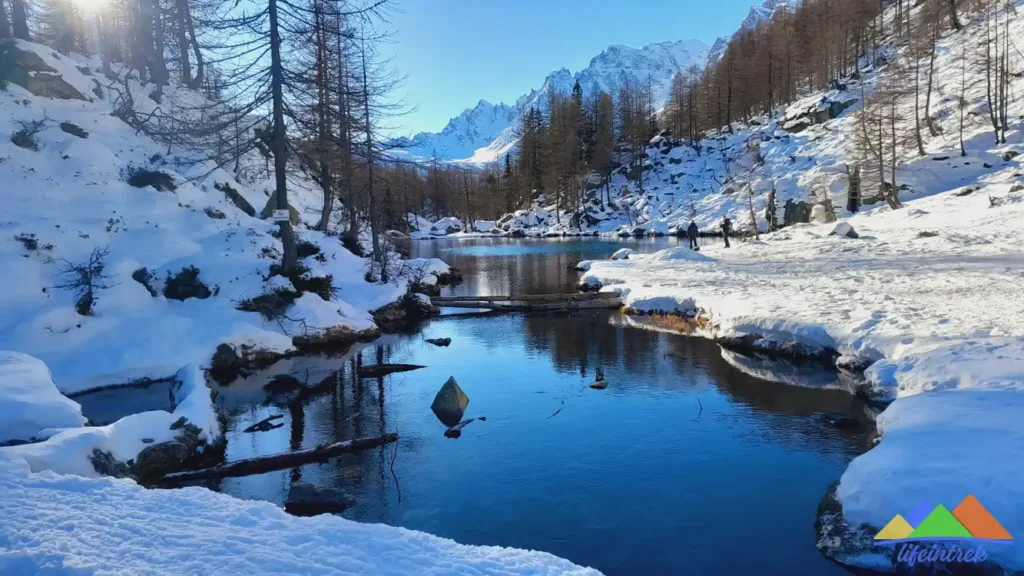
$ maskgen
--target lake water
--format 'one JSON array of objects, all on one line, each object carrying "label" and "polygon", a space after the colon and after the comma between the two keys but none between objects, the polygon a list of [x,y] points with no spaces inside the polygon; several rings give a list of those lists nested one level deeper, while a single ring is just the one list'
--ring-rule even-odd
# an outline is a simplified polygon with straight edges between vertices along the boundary
[{"label": "lake water", "polygon": [[[301,481],[343,489],[357,501],[343,516],[360,522],[379,522],[425,531],[467,543],[543,550],[610,574],[845,574],[845,569],[826,560],[814,547],[815,509],[830,484],[838,479],[850,460],[868,448],[871,425],[862,402],[842,391],[775,384],[748,376],[724,360],[717,345],[710,341],[626,327],[615,312],[590,311],[576,315],[458,315],[432,320],[417,334],[388,336],[339,358],[295,358],[222,389],[218,402],[227,416],[229,460],[393,431],[401,434],[397,445],[291,470],[219,481],[212,487],[240,497],[284,503],[291,483]],[[603,258],[622,246],[650,252],[680,242],[667,238],[641,241],[557,240],[430,241],[412,244],[413,256],[438,256],[464,271],[466,281],[449,293],[490,294],[570,291],[578,276],[567,265],[582,259]],[[429,408],[434,394],[453,375],[471,399],[466,417],[487,417],[466,426],[460,439],[450,439]],[[356,367],[380,362],[421,364],[427,368],[376,379],[355,379]],[[308,385],[301,393],[264,391],[263,386],[276,374],[291,374]],[[840,413],[864,423],[857,431],[836,430],[820,414]],[[247,426],[278,413],[282,427],[261,433],[242,433]],[[610,383],[606,391],[588,388],[599,366]],[[426,338],[451,337],[451,347],[434,347]]]}]

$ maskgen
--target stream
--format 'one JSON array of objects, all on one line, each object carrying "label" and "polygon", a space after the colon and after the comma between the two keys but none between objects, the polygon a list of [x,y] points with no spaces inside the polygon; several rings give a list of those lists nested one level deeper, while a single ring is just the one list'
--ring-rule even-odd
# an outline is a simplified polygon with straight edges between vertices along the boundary
[{"label": "stream", "polygon": [[[542,550],[609,574],[847,574],[814,549],[817,504],[851,459],[869,448],[874,425],[860,399],[827,385],[834,376],[823,371],[814,378],[819,388],[770,383],[733,366],[712,341],[629,327],[612,311],[587,311],[576,314],[477,314],[459,310],[428,322],[415,334],[388,335],[339,357],[291,358],[219,390],[218,404],[227,419],[228,461],[394,431],[401,434],[398,444],[295,469],[217,481],[210,487],[246,499],[260,499],[283,505],[292,484],[300,481],[342,490],[356,502],[341,515],[352,520],[401,526],[476,545],[493,545]],[[420,241],[411,244],[412,257],[438,257],[463,271],[464,283],[444,289],[444,296],[571,292],[579,276],[568,265],[584,259],[605,258],[621,246],[648,253],[684,242],[674,238],[613,241],[605,239],[500,239]],[[438,389],[452,375],[471,399],[465,418],[487,417],[466,426],[458,439],[449,438],[429,407]],[[358,366],[385,362],[424,365],[423,369],[363,380],[354,377]],[[78,398],[88,415],[113,418],[110,399]],[[263,388],[281,374],[305,383],[301,391]],[[275,414],[280,427],[264,432],[242,432],[249,426]],[[838,413],[860,424],[840,431],[822,415]],[[599,366],[610,384],[606,390],[589,389]],[[449,348],[427,344],[427,338],[452,338]]]}]

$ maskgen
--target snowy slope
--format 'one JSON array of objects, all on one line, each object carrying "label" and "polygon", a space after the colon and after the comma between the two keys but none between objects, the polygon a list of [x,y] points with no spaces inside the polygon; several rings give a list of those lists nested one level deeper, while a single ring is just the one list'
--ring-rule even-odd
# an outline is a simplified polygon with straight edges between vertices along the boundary
[{"label": "snowy slope", "polygon": [[[643,194],[619,175],[613,183],[613,201],[633,209],[628,219],[620,211],[592,208],[604,222],[590,228],[611,233],[639,220],[642,228],[673,227],[692,218],[703,228],[714,228],[723,215],[729,215],[740,230],[750,228],[749,200],[763,230],[767,193],[776,184],[779,210],[786,199],[810,200],[813,192],[829,195],[838,216],[854,227],[860,238],[831,235],[837,224],[798,224],[750,241],[736,241],[731,250],[715,244],[701,249],[704,259],[671,260],[662,255],[589,263],[584,283],[622,290],[626,305],[639,310],[668,310],[706,317],[702,334],[715,337],[752,337],[766,347],[792,345],[807,351],[834,349],[850,360],[870,364],[862,392],[890,404],[878,418],[881,443],[851,463],[836,490],[846,524],[881,529],[896,513],[905,514],[921,499],[953,507],[968,494],[975,495],[1012,535],[1024,534],[1024,466],[1024,122],[1024,101],[1011,101],[1006,145],[995,145],[985,106],[984,72],[967,69],[965,156],[959,154],[958,131],[961,47],[981,45],[985,27],[974,24],[957,33],[945,31],[938,50],[933,107],[940,136],[926,137],[924,157],[911,146],[900,160],[898,178],[905,207],[895,211],[878,202],[853,215],[846,211],[846,164],[851,161],[857,105],[835,118],[794,133],[779,128],[794,117],[860,91],[855,83],[847,93],[817,93],[791,105],[783,119],[757,119],[757,126],[736,126],[735,134],[707,139],[701,156],[685,148],[652,147]],[[825,533],[818,545],[843,563],[892,570],[888,550],[843,540]],[[990,559],[1014,571],[1024,570],[1024,547],[986,545]],[[1010,37],[1024,37],[1024,20],[1019,11],[1009,19]],[[899,114],[913,124],[913,97],[900,101]],[[868,92],[888,70],[865,74]],[[1009,91],[1020,94],[1024,78],[1014,78]],[[535,232],[567,231],[566,227],[548,224]],[[753,142],[758,142],[763,164],[757,164]],[[871,195],[878,184],[865,182],[864,192]]]},{"label": "snowy slope", "polygon": [[[300,229],[299,236],[322,247],[324,260],[305,259],[315,275],[332,275],[339,292],[330,302],[305,293],[288,313],[295,321],[265,322],[258,314],[236,310],[237,301],[264,293],[270,265],[278,260],[282,245],[271,234],[274,224],[247,216],[216,187],[227,183],[260,211],[267,200],[267,185],[259,181],[247,187],[227,172],[203,163],[195,166],[180,164],[184,153],[159,145],[111,115],[111,91],[89,102],[38,97],[13,84],[0,93],[0,174],[6,211],[0,218],[0,266],[12,280],[0,286],[0,348],[29,353],[48,364],[59,388],[67,392],[147,378],[171,377],[185,363],[207,364],[219,343],[246,344],[280,352],[292,349],[291,336],[338,326],[356,331],[374,327],[369,312],[400,297],[404,286],[367,284],[363,279],[365,262],[342,248],[337,239]],[[66,263],[83,263],[95,248],[110,250],[104,262],[107,289],[99,290],[93,316],[80,316],[74,309],[75,295],[58,287],[70,279],[61,273]],[[169,300],[161,294],[166,277],[190,266],[200,268],[199,279],[215,293],[206,299]],[[91,95],[92,78],[76,70],[75,65],[96,66],[96,62],[54,56],[46,46],[19,44],[48,58],[61,75]],[[177,184],[175,191],[132,187],[125,181],[130,171],[138,167],[165,172]],[[46,120],[35,151],[16,146],[10,140],[23,121]],[[315,221],[318,199],[309,187],[295,186],[293,199],[305,221]],[[142,112],[157,106],[136,81],[130,81]],[[143,266],[152,274],[155,296],[131,276]],[[89,133],[85,139],[65,132],[58,124],[70,121]],[[195,94],[171,87],[166,90],[164,104],[176,98],[195,98]]]},{"label": "snowy slope", "polygon": [[512,149],[517,139],[516,132],[519,118],[532,107],[546,108],[548,94],[554,91],[569,93],[578,79],[586,95],[605,90],[615,95],[627,78],[639,83],[652,79],[657,107],[662,107],[667,100],[672,77],[678,70],[701,69],[707,60],[708,47],[698,39],[650,44],[639,49],[618,45],[611,46],[592,59],[586,68],[574,74],[563,68],[548,75],[540,87],[518,98],[513,106],[502,104],[495,105],[482,101],[475,107],[453,118],[439,134],[423,133],[414,136],[404,153],[421,158],[430,158],[436,153],[438,158],[446,160],[460,160],[473,164],[493,162]]}]

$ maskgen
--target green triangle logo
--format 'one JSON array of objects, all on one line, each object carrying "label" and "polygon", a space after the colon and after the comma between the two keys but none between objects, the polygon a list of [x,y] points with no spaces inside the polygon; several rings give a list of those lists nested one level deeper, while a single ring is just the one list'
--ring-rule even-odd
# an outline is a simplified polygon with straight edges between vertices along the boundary
[{"label": "green triangle logo", "polygon": [[909,536],[910,539],[945,538],[962,538],[969,539],[973,538],[972,534],[959,522],[945,506],[939,504],[914,530]]}]

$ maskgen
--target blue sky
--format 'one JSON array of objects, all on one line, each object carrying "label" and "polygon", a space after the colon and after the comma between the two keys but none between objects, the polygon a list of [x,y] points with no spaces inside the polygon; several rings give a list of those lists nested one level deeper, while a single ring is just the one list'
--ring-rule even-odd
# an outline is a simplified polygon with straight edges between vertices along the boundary
[{"label": "blue sky", "polygon": [[482,100],[511,103],[519,96],[540,85],[547,73],[563,67],[574,72],[587,66],[589,60],[609,45],[620,44],[636,47],[655,42],[696,38],[710,45],[717,37],[733,33],[756,0],[400,0],[390,27],[394,32],[393,42],[383,50],[393,55],[399,71],[408,76],[403,90],[409,103],[415,105],[416,111],[397,120],[405,132],[440,131],[449,119]]}]

